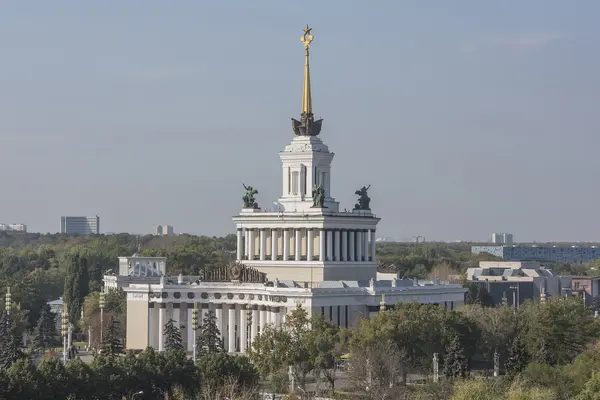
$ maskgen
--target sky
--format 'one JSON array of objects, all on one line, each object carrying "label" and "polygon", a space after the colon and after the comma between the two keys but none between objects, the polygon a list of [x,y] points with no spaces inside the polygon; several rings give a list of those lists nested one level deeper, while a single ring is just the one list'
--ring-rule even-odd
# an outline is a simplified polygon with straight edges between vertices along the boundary
[{"label": "sky", "polygon": [[430,240],[485,240],[491,232],[512,232],[517,240],[599,240],[600,160],[600,24],[600,3],[594,0],[570,2],[556,0],[366,1],[338,0],[323,1],[237,0],[220,1],[176,0],[30,1],[6,0],[0,6],[0,223],[27,223],[29,231],[57,232],[62,215],[100,215],[102,232],[150,233],[156,224],[171,224],[176,231],[219,236],[235,231],[231,217],[241,210],[244,182],[259,189],[258,202],[269,207],[281,194],[281,167],[278,154],[293,137],[290,120],[301,112],[303,49],[299,39],[307,22],[312,27],[311,68],[314,113],[325,119],[321,137],[333,152],[332,193],[343,209],[353,207],[356,189],[369,184],[372,211],[382,218],[377,235],[399,239],[422,236]]}]

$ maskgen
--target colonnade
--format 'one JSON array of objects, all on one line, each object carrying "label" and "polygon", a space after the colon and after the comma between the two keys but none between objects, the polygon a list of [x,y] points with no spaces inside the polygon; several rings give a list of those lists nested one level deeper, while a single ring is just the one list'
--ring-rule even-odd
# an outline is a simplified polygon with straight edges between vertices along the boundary
[{"label": "colonnade", "polygon": [[299,228],[267,229],[237,228],[237,260],[270,260],[275,261],[279,260],[294,261],[328,261],[355,262],[376,261],[376,242],[375,229],[321,229]]},{"label": "colonnade", "polygon": [[[216,323],[222,338],[225,349],[230,353],[245,352],[259,333],[263,331],[267,325],[278,325],[284,322],[286,308],[262,305],[205,303],[200,303],[198,315],[198,326],[202,324],[209,311],[213,312],[216,318]],[[194,333],[192,325],[192,314],[195,303],[165,303],[149,302],[149,346],[153,347],[159,351],[163,351],[165,343],[164,328],[170,319],[174,320],[176,326],[180,328],[184,348],[189,351],[193,351]],[[200,329],[195,333],[200,335]]]}]

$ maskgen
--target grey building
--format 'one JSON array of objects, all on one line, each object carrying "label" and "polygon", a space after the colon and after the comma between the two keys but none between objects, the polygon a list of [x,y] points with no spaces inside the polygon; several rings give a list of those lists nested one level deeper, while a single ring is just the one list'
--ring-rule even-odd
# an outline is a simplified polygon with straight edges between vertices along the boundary
[{"label": "grey building", "polygon": [[63,234],[77,234],[81,235],[100,234],[100,220],[98,215],[92,217],[78,216],[65,216],[61,217],[61,228],[60,232]]},{"label": "grey building", "polygon": [[480,262],[478,268],[468,268],[466,278],[467,282],[476,284],[485,288],[491,296],[493,303],[497,305],[501,304],[504,297],[509,305],[521,304],[526,300],[540,299],[542,292],[551,297],[562,296],[566,289],[570,289],[570,283],[563,282],[560,277],[553,274],[551,270],[547,269],[536,262],[487,262]]},{"label": "grey building", "polygon": [[486,245],[482,246],[472,246],[472,254],[488,253],[501,258],[507,261],[527,261],[550,262],[579,263],[583,263],[592,262],[600,258],[600,248],[596,246],[587,247],[577,246],[558,246],[546,245],[514,246],[501,245],[503,246]]}]

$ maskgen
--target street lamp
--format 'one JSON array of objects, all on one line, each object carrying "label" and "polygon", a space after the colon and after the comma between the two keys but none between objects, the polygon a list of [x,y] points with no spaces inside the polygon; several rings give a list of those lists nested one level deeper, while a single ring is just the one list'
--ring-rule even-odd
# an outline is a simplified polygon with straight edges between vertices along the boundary
[{"label": "street lamp", "polygon": [[197,354],[197,348],[196,339],[197,329],[199,328],[198,319],[198,304],[200,303],[194,302],[194,307],[192,311],[192,318],[193,340],[193,360],[194,364],[196,364]]},{"label": "street lamp", "polygon": [[100,308],[100,343],[104,342],[103,341],[103,312],[105,305],[105,297],[104,286],[100,294],[99,304]]},{"label": "street lamp", "polygon": [[385,294],[382,294],[382,296],[380,304],[380,312],[386,311]]},{"label": "street lamp", "polygon": [[252,320],[253,311],[252,310],[252,305],[248,303],[246,307],[247,311],[246,310],[247,316],[247,324],[246,335],[247,335],[245,339],[246,341],[246,348],[250,347],[252,345],[251,340],[252,334],[251,330],[253,321]]},{"label": "street lamp", "polygon": [[63,308],[61,322],[61,335],[63,338],[63,363],[66,364],[67,362],[67,338],[69,331],[69,325],[67,305],[66,301],[63,305]]},{"label": "street lamp", "polygon": [[134,393],[131,398],[131,400],[134,400],[135,397],[139,395],[142,395],[143,393],[143,391],[139,391],[139,392]]},{"label": "street lamp", "polygon": [[12,304],[11,297],[10,287],[11,286],[7,287],[7,291],[5,297],[5,308],[7,315],[10,315],[11,305]]}]

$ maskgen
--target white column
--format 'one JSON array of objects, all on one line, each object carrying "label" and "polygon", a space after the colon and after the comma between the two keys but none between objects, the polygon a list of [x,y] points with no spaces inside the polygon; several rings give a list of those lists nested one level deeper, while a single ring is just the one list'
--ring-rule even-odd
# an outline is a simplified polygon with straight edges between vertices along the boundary
[{"label": "white column", "polygon": [[232,353],[236,351],[236,337],[235,333],[236,319],[236,312],[235,305],[229,305],[228,316],[228,352]]},{"label": "white column", "polygon": [[260,316],[259,313],[258,306],[253,304],[252,309],[252,316],[251,337],[251,344],[257,336],[258,335],[259,321]]},{"label": "white column", "polygon": [[356,231],[353,230],[349,231],[349,261],[355,261],[355,232]]},{"label": "white column", "polygon": [[363,230],[362,236],[363,238],[363,253],[365,261],[368,262],[369,260],[369,247],[368,245],[369,241],[369,237],[368,230]]},{"label": "white column", "polygon": [[222,339],[226,336],[226,332],[224,328],[225,328],[223,317],[223,305],[221,304],[216,304],[215,312],[216,322],[218,328]]},{"label": "white column", "polygon": [[331,320],[332,324],[337,326],[338,324],[338,306],[334,305],[333,307],[332,305],[332,313]]},{"label": "white column", "polygon": [[362,236],[362,231],[358,229],[355,233],[356,237],[356,261],[362,261],[362,247],[363,249],[362,243],[363,245]]},{"label": "white column", "polygon": [[302,231],[299,229],[295,229],[295,238],[294,242],[295,246],[295,261],[301,261],[301,251],[302,247],[301,244],[301,237]]},{"label": "white column", "polygon": [[371,240],[371,244],[370,242],[371,248],[371,252],[372,262],[376,262],[376,230],[374,229],[373,228],[370,232]]},{"label": "white column", "polygon": [[333,231],[330,229],[328,229],[327,232],[327,260],[331,261],[333,258]]},{"label": "white column", "polygon": [[248,242],[249,246],[248,247],[248,260],[253,260],[255,255],[255,229],[249,229],[248,231],[247,229]]},{"label": "white column", "polygon": [[265,229],[261,228],[259,232],[260,250],[259,248],[260,260],[265,260],[266,258],[266,234]]},{"label": "white column", "polygon": [[278,233],[277,229],[272,229],[271,232],[271,258],[272,262],[277,260],[278,246]]},{"label": "white column", "polygon": [[260,330],[261,334],[264,333],[264,330],[267,324],[268,324],[267,319],[267,311],[266,306],[262,305],[259,308],[260,317],[259,322]]},{"label": "white column", "polygon": [[[192,317],[194,304],[192,303],[187,303],[187,322],[186,326],[187,334],[187,345],[188,343],[187,350],[189,351],[193,351],[194,338],[193,319]],[[198,324],[200,325],[200,320]],[[197,317],[200,318],[200,315]]]},{"label": "white column", "polygon": [[247,323],[247,311],[245,305],[240,305],[239,316],[239,323],[238,327],[239,331],[239,343],[240,343],[239,347],[242,354],[246,352],[246,345],[248,328]]},{"label": "white column", "polygon": [[309,228],[307,231],[307,261],[312,261],[314,253],[313,247],[314,245],[314,230]]},{"label": "white column", "polygon": [[[172,314],[171,318],[173,319],[175,327],[181,332],[181,331],[180,324],[181,326],[180,315],[181,309],[179,308],[175,308],[175,303],[172,303],[172,311],[171,309]],[[180,302],[178,305],[180,306]]]},{"label": "white column", "polygon": [[341,233],[339,229],[334,230],[334,257],[335,261],[340,261],[341,245],[340,240],[341,236],[340,232]]},{"label": "white column", "polygon": [[325,261],[326,257],[326,242],[325,238],[326,232],[324,229],[321,229],[319,235],[320,245],[320,249],[319,260],[321,261]]},{"label": "white column", "polygon": [[348,231],[344,229],[341,233],[341,247],[342,245],[341,251],[342,255],[341,259],[344,261],[348,261]]},{"label": "white column", "polygon": [[156,318],[155,309],[154,307],[150,308],[150,304],[155,305],[155,303],[148,303],[148,347],[152,347],[156,349],[155,338],[156,329],[155,328],[155,322],[154,324]]},{"label": "white column", "polygon": [[243,240],[243,231],[240,227],[237,230],[237,260],[242,260],[243,254],[244,243]]},{"label": "white column", "polygon": [[167,305],[164,303],[156,303],[160,306],[159,310],[158,325],[159,330],[158,333],[158,351],[164,351],[164,328],[166,323],[165,318],[166,309],[163,307]]},{"label": "white column", "polygon": [[277,326],[281,325],[280,311],[280,307],[273,307],[272,310],[272,319],[275,326]]},{"label": "white column", "polygon": [[289,229],[284,229],[283,232],[283,260],[286,261],[289,259],[290,251],[290,247],[289,249],[290,243],[290,238],[289,233],[290,233]]}]

